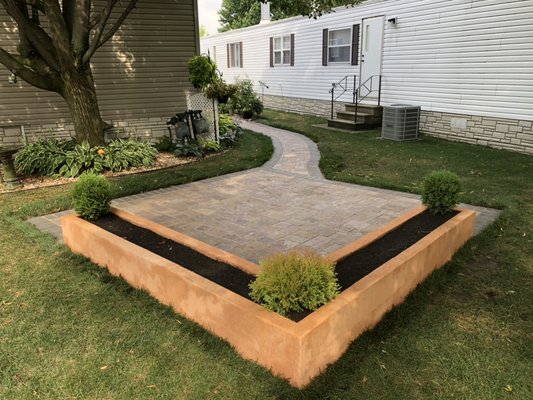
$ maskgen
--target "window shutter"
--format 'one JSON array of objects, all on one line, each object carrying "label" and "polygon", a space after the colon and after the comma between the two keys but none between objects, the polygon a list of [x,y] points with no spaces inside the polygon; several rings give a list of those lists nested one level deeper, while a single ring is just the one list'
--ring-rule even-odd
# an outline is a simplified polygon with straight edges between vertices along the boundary
[{"label": "window shutter", "polygon": [[239,42],[239,46],[240,52],[239,56],[240,58],[240,68],[243,68],[243,43],[241,42]]},{"label": "window shutter", "polygon": [[227,67],[229,68],[231,67],[230,62],[230,45],[228,42],[227,47]]},{"label": "window shutter", "polygon": [[273,45],[273,37],[270,37],[270,67],[274,67],[274,62]]},{"label": "window shutter", "polygon": [[291,49],[290,58],[290,65],[293,66],[294,66],[295,55],[294,50],[295,52],[295,35],[293,34],[291,34],[291,44],[290,51]]},{"label": "window shutter", "polygon": [[323,37],[322,56],[322,64],[323,66],[327,66],[328,64],[328,29],[323,29]]},{"label": "window shutter", "polygon": [[359,55],[359,46],[360,28],[360,24],[355,24],[357,25],[353,25],[352,34],[352,48],[351,65],[358,65]]}]

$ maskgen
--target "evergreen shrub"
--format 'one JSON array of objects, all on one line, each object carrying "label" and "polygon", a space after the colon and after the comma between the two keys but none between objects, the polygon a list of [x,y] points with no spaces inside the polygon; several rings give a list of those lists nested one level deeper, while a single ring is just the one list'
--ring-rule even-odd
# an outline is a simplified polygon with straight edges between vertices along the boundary
[{"label": "evergreen shrub", "polygon": [[72,192],[72,200],[74,209],[79,216],[88,220],[95,220],[109,212],[111,199],[111,189],[110,184],[107,179],[103,176],[92,173],[87,173],[82,175],[74,185]]},{"label": "evergreen shrub", "polygon": [[250,295],[252,299],[266,308],[284,315],[292,311],[298,312],[308,310],[312,311],[336,297],[339,292],[339,287],[333,263],[327,260],[319,254],[313,251],[291,251],[285,254],[277,254],[260,261],[261,269],[255,281],[250,286]]},{"label": "evergreen shrub", "polygon": [[461,188],[461,184],[458,176],[450,171],[444,170],[432,171],[424,180],[423,184],[422,203],[427,206],[431,213],[436,214],[444,214],[452,211],[459,201],[459,195]]}]

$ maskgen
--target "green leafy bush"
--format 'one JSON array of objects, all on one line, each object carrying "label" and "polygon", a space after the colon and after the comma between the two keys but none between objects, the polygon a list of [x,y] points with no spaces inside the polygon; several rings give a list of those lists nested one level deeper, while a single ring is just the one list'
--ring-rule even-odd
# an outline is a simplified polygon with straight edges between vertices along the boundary
[{"label": "green leafy bush", "polygon": [[232,84],[228,84],[221,79],[216,79],[209,85],[205,88],[204,92],[207,98],[219,100],[218,101],[222,104],[226,103],[235,93],[238,87]]},{"label": "green leafy bush", "polygon": [[134,140],[118,139],[111,142],[105,147],[103,157],[103,166],[111,171],[116,172],[133,167],[150,166],[154,165],[158,154],[157,150],[148,143],[140,140]]},{"label": "green leafy bush", "polygon": [[219,114],[219,129],[220,143],[225,147],[229,147],[235,144],[242,133],[241,129],[231,116],[226,114]]},{"label": "green leafy bush", "polygon": [[167,136],[162,136],[164,137],[159,138],[155,145],[154,146],[158,152],[172,152],[176,149],[176,145],[173,142],[171,138]]},{"label": "green leafy bush", "polygon": [[252,82],[249,80],[241,80],[236,85],[236,89],[235,93],[228,102],[228,105],[231,111],[245,118],[255,118],[261,114],[263,110],[263,105],[254,91]]},{"label": "green leafy bush", "polygon": [[76,177],[85,172],[90,172],[101,173],[104,169],[103,162],[98,152],[102,149],[98,147],[91,147],[88,142],[84,142],[81,144],[77,144],[72,150],[65,152],[65,163],[59,168],[58,175],[65,177]]},{"label": "green leafy bush", "polygon": [[207,153],[212,152],[217,152],[221,150],[221,145],[215,141],[210,139],[205,139],[200,137],[199,139],[198,137],[198,142],[203,151]]},{"label": "green leafy bush", "polygon": [[176,149],[173,153],[177,156],[183,156],[187,157],[192,156],[200,158],[205,157],[205,152],[202,148],[200,144],[196,141],[190,140],[192,141],[180,143],[176,144]]},{"label": "green leafy bush", "polygon": [[72,196],[73,206],[78,215],[87,220],[95,220],[109,212],[111,197],[111,190],[110,185],[105,177],[91,173],[87,173],[80,176],[77,182],[73,185]]},{"label": "green leafy bush", "polygon": [[92,147],[86,142],[77,145],[73,140],[67,141],[59,141],[55,139],[47,139],[24,146],[17,154],[15,158],[15,167],[19,173],[30,175],[60,176],[67,177],[76,177],[86,172],[102,173],[107,170],[117,172],[131,167],[150,166],[154,164],[157,157],[157,150],[144,141],[119,139],[111,142],[105,147]]},{"label": "green leafy bush", "polygon": [[61,167],[65,162],[67,152],[73,150],[76,144],[74,140],[62,141],[55,139],[47,139],[25,145],[15,156],[15,166],[18,173],[29,175],[43,175],[48,176],[56,174]]},{"label": "green leafy bush", "polygon": [[250,286],[250,295],[252,299],[269,309],[284,315],[292,311],[314,310],[336,297],[339,292],[339,288],[333,264],[316,252],[308,251],[292,251],[286,254],[277,254],[260,261],[261,269],[257,278]]},{"label": "green leafy bush", "polygon": [[449,212],[456,206],[459,201],[459,195],[461,188],[459,177],[455,174],[446,170],[432,171],[424,180],[423,185],[422,203],[423,202],[433,214],[444,214]]},{"label": "green leafy bush", "polygon": [[200,55],[201,56],[196,56],[191,59],[188,64],[189,75],[189,79],[195,88],[201,89],[206,87],[217,79],[217,69],[216,65],[209,57]]}]

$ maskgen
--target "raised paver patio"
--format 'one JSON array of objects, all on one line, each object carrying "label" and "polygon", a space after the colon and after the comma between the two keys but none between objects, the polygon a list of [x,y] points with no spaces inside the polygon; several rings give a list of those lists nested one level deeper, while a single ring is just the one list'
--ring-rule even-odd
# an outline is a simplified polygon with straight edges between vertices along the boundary
[{"label": "raised paver patio", "polygon": [[[246,121],[242,125],[248,129],[265,134],[272,138],[275,148],[274,157],[262,167],[254,169],[114,200],[113,206],[129,211],[254,262],[267,255],[299,246],[310,247],[324,254],[331,252],[366,234],[420,204],[419,196],[405,193],[325,180],[318,167],[319,153],[315,144],[302,135],[252,122]],[[61,238],[59,217],[68,211],[29,220],[36,226]],[[486,208],[467,206],[478,211],[476,234],[499,215],[499,211]]]}]

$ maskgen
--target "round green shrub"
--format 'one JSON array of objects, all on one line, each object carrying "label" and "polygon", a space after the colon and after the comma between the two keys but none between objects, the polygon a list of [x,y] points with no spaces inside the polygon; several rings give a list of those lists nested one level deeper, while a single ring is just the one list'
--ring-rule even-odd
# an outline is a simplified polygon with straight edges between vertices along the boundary
[{"label": "round green shrub", "polygon": [[189,61],[188,65],[189,75],[189,79],[195,88],[201,89],[206,87],[212,83],[217,79],[217,69],[216,65],[209,57],[200,55],[194,57]]},{"label": "round green shrub", "polygon": [[247,119],[256,118],[263,112],[263,104],[254,91],[252,81],[248,80],[240,80],[235,86],[236,90],[228,102],[228,106],[232,112],[241,116]]},{"label": "round green shrub", "polygon": [[72,198],[73,206],[78,215],[83,218],[89,220],[95,220],[109,212],[111,197],[111,191],[110,184],[104,176],[98,175],[91,173],[82,174],[74,185],[72,192]]},{"label": "round green shrub", "polygon": [[250,295],[252,299],[266,308],[283,315],[293,311],[315,310],[322,305],[333,299],[339,292],[339,287],[333,263],[327,260],[318,253],[311,251],[292,251],[285,254],[277,254],[260,261],[261,269],[256,279],[250,286]]},{"label": "round green shrub", "polygon": [[450,171],[444,170],[432,171],[424,180],[423,187],[422,201],[433,214],[444,214],[452,211],[459,201],[459,195],[461,188],[461,184],[458,176]]}]

